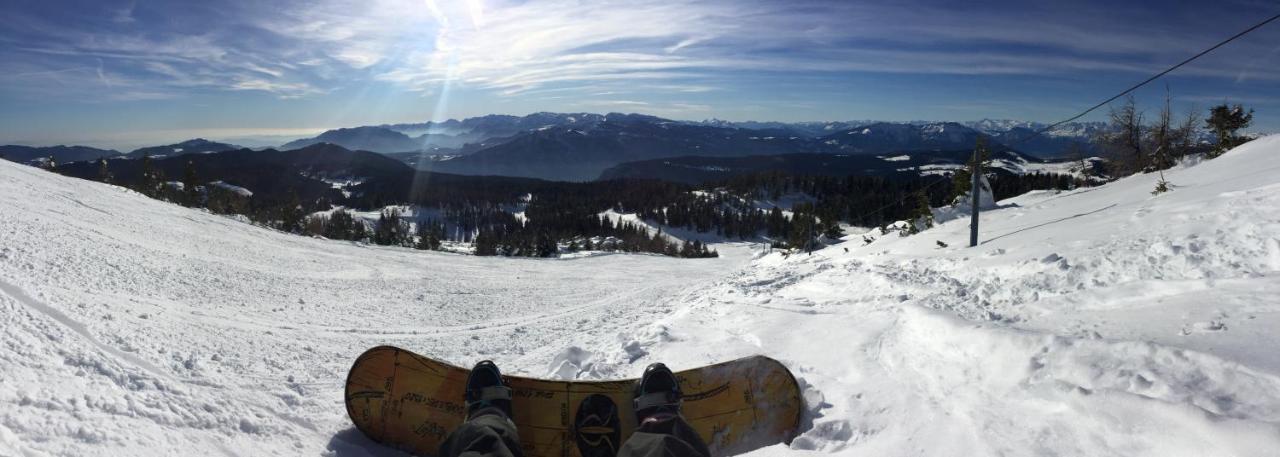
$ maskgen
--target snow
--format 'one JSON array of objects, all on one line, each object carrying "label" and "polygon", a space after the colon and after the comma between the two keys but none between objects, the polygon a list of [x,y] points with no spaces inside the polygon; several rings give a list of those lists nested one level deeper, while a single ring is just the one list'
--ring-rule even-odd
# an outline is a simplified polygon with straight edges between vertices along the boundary
[{"label": "snow", "polygon": [[[674,236],[669,227],[665,227],[643,219],[637,213],[621,213],[613,209],[609,209],[598,214],[599,217],[605,218],[613,224],[623,223],[630,224],[638,228],[643,228],[650,237],[660,232],[669,242],[680,242],[685,239]],[[689,238],[691,242],[693,238]]]},{"label": "snow", "polygon": [[897,155],[896,156],[880,157],[882,160],[891,162],[896,161],[906,161],[910,160],[910,155]]},{"label": "snow", "polygon": [[341,401],[344,377],[356,355],[375,344],[397,344],[464,365],[486,357],[500,360],[506,372],[543,376],[553,373],[552,360],[574,347],[590,352],[590,376],[633,375],[626,346],[648,345],[656,337],[631,332],[631,318],[652,322],[670,311],[669,297],[713,281],[746,262],[746,248],[721,247],[722,258],[693,260],[644,255],[597,256],[568,261],[479,257],[315,239],[285,234],[147,198],[126,189],[58,176],[38,169],[7,163],[0,165],[0,212],[17,215],[0,220],[0,385],[0,455],[177,455],[209,452],[236,455],[317,455],[375,446],[352,430]]},{"label": "snow", "polygon": [[968,219],[960,216],[912,237],[885,236],[863,245],[860,234],[809,255],[752,255],[745,245],[718,245],[722,258],[686,260],[647,255],[606,255],[554,260],[479,257],[371,246],[288,235],[146,198],[125,189],[66,178],[21,165],[0,162],[0,212],[0,276],[0,455],[163,455],[214,452],[235,455],[380,455],[386,452],[351,429],[342,404],[342,381],[355,355],[376,344],[395,344],[463,365],[493,358],[509,373],[561,378],[602,379],[637,376],[648,362],[663,361],[677,370],[759,353],[782,360],[801,380],[808,409],[800,437],[749,455],[852,455],[1274,456],[1280,440],[1280,228],[1280,135],[1249,142],[1219,158],[1165,172],[1173,190],[1153,197],[1155,175],[1138,175],[1096,188],[1024,194],[982,214],[982,245],[968,249]]},{"label": "snow", "polygon": [[242,187],[233,185],[220,180],[208,183],[211,185],[228,191],[244,197],[250,197],[254,194],[249,189]]},{"label": "snow", "polygon": [[990,162],[989,166],[1002,168],[1018,174],[1026,174],[1039,173],[1068,175],[1079,178],[1088,177],[1082,172],[1093,169],[1103,162],[1103,159],[1096,157],[1089,157],[1081,160],[1058,161],[1039,163],[1017,160],[995,159]]},{"label": "snow", "polygon": [[349,188],[360,185],[369,178],[363,177],[344,177],[336,178],[324,176],[315,177],[307,176],[329,184],[334,189],[338,190],[346,197],[350,197],[351,195]]}]

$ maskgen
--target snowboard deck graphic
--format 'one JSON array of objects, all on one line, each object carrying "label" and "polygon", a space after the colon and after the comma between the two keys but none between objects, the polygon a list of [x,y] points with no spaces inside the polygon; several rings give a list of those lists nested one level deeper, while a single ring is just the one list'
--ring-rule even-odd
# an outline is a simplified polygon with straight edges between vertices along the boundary
[{"label": "snowboard deck graphic", "polygon": [[[381,346],[368,350],[357,359],[348,375],[345,391],[346,410],[357,428],[375,441],[419,455],[436,456],[440,445],[465,419],[464,390],[469,370],[451,365],[395,347]],[[675,373],[684,392],[682,414],[708,445],[714,456],[731,455],[790,440],[798,428],[803,404],[798,383],[784,365],[768,357],[754,356]],[[609,454],[604,450],[621,446],[637,427],[631,400],[635,379],[611,381],[555,381],[505,375],[513,391],[513,420],[517,426],[523,452],[527,457],[591,457]]]}]

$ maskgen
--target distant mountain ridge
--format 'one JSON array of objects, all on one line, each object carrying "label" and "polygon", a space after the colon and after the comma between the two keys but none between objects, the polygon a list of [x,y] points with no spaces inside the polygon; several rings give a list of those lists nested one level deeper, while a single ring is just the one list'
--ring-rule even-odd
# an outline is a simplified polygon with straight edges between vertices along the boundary
[{"label": "distant mountain ridge", "polygon": [[[983,119],[970,122],[937,122],[925,121],[891,122],[864,120],[824,122],[738,122],[718,120],[681,121],[636,114],[555,113],[541,112],[525,116],[491,115],[435,122],[388,124],[331,130],[316,137],[290,142],[280,148],[285,150],[323,142],[333,143],[347,148],[391,154],[420,169],[462,174],[515,176],[559,180],[590,180],[610,166],[632,161],[689,155],[710,156],[739,156],[765,154],[813,153],[876,154],[897,151],[971,149],[978,136],[987,136],[992,143],[1016,145],[1016,149],[1037,157],[1059,158],[1075,154],[1093,155],[1097,153],[1090,140],[1106,124],[1089,122],[1067,124],[1047,135],[1033,135],[1043,124],[1025,121]],[[662,129],[667,138],[655,138],[655,126]]]},{"label": "distant mountain ridge", "polygon": [[399,132],[382,127],[368,126],[344,128],[326,131],[315,137],[296,140],[282,145],[280,150],[292,150],[323,143],[338,145],[351,150],[361,150],[386,153],[418,151],[424,147],[423,143]]},{"label": "distant mountain ridge", "polygon": [[[1058,158],[1098,154],[1089,139],[1106,129],[1105,122],[1071,122],[1043,135],[1034,135],[1044,124],[1026,121],[985,119],[971,122],[883,121],[785,122],[738,122],[718,120],[681,121],[640,114],[551,113],[541,112],[525,116],[491,115],[435,122],[392,124],[333,129],[314,137],[290,141],[278,149],[291,150],[318,144],[332,144],[351,150],[363,150],[385,154],[421,170],[470,175],[494,175],[577,181],[593,180],[608,168],[630,162],[681,156],[730,157],[800,153],[831,154],[880,154],[917,151],[945,151],[971,149],[978,138],[986,136],[992,145],[1005,145],[1035,157]],[[238,149],[235,145],[198,139],[172,145],[144,148],[128,153],[133,158],[145,153],[155,156]],[[54,155],[58,163],[119,155],[116,151],[84,150],[54,154],[24,149],[15,154],[19,159]]]},{"label": "distant mountain ridge", "polygon": [[37,147],[17,145],[2,145],[0,149],[0,158],[15,162],[27,164],[33,164],[46,161],[51,158],[57,164],[72,162],[98,159],[106,157],[113,157],[121,155],[119,151],[108,149],[102,149],[85,146],[70,146],[62,145],[43,147]]},{"label": "distant mountain ridge", "polygon": [[[684,122],[644,115],[611,113],[603,116],[561,115],[542,115],[534,122],[524,122],[524,126],[538,125],[544,122],[559,122],[572,125],[547,125],[515,135],[470,153],[443,160],[415,162],[420,169],[460,174],[518,176],[544,179],[582,181],[595,179],[606,169],[627,162],[682,156],[732,157],[797,153],[872,154],[907,151],[942,151],[971,149],[979,136],[990,136],[972,128],[953,122],[907,124],[882,122],[851,127],[847,124],[837,123],[810,126],[809,133],[798,132],[782,124],[753,124],[754,129],[734,127],[724,123]],[[991,137],[992,146],[1000,145],[999,139]],[[499,118],[503,122],[514,122],[513,118]],[[808,134],[820,131],[826,135],[814,136]],[[489,117],[485,122],[498,122]]]},{"label": "distant mountain ridge", "polygon": [[555,180],[586,181],[596,179],[606,168],[630,161],[688,155],[713,156],[731,156],[832,151],[814,139],[786,136],[766,136],[757,131],[696,125],[644,115],[611,113],[591,123],[578,123],[572,126],[547,126],[512,137],[506,142],[449,160],[420,164],[434,171],[457,174],[518,176]]},{"label": "distant mountain ridge", "polygon": [[[973,152],[968,149],[941,151],[918,151],[907,153],[875,154],[789,154],[736,157],[708,157],[690,156],[647,160],[621,164],[603,171],[599,179],[651,179],[693,184],[722,180],[736,176],[766,172],[777,172],[804,175],[841,176],[849,175],[910,178],[926,175],[944,173],[966,166]],[[1062,173],[1070,170],[1071,164],[1043,160],[1008,149],[999,147],[992,151],[992,160],[989,171],[1006,174],[1020,174],[1037,171]]]},{"label": "distant mountain ridge", "polygon": [[169,145],[139,148],[126,155],[130,158],[141,158],[145,156],[150,156],[154,158],[171,157],[193,154],[207,154],[232,150],[243,149],[241,146],[207,140],[202,138],[197,138]]}]

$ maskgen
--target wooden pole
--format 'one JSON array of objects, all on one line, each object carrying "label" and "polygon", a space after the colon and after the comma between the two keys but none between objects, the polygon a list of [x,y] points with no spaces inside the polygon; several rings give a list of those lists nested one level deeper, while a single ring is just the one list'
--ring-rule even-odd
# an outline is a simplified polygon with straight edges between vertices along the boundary
[{"label": "wooden pole", "polygon": [[972,180],[971,192],[972,198],[971,220],[970,247],[976,247],[978,243],[979,212],[981,185],[981,157],[983,146],[980,140],[975,149],[971,168]]}]

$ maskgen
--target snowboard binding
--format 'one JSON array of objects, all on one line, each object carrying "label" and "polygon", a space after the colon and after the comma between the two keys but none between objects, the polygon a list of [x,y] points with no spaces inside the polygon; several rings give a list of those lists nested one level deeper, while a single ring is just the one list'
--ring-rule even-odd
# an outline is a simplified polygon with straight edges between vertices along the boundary
[{"label": "snowboard binding", "polygon": [[682,392],[679,386],[679,381],[671,370],[662,363],[653,363],[646,368],[641,379],[636,385],[633,400],[633,404],[637,422],[642,424],[648,421],[656,421],[665,420],[679,415],[682,399]]},{"label": "snowboard binding", "polygon": [[512,413],[512,391],[503,378],[499,369],[492,361],[485,360],[476,364],[468,376],[465,389],[465,401],[468,419],[480,415],[492,413],[496,410],[509,419]]},{"label": "snowboard binding", "polygon": [[583,457],[615,457],[622,444],[621,435],[622,428],[617,406],[608,395],[593,394],[584,398],[579,405],[575,418],[573,430],[579,453]]}]

